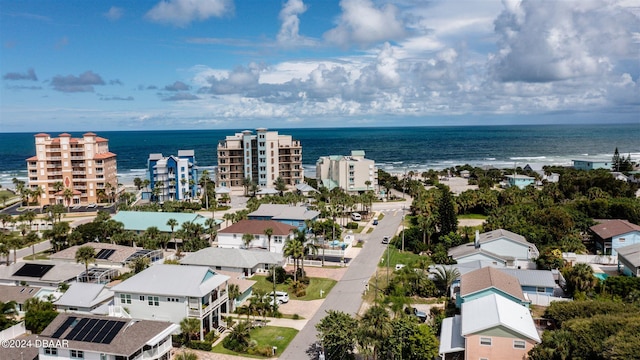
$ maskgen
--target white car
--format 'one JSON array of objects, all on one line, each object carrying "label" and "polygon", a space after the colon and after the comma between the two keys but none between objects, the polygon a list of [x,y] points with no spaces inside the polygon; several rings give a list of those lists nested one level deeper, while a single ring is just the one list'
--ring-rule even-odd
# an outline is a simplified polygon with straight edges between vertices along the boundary
[{"label": "white car", "polygon": [[[278,304],[287,303],[288,303],[289,299],[289,296],[287,292],[280,291],[276,291],[275,294],[276,294],[275,299],[277,300]],[[273,292],[271,292],[267,294],[267,296],[273,298]]]},{"label": "white car", "polygon": [[357,213],[352,213],[351,216],[352,220],[355,221],[361,221],[362,219],[362,218],[361,214]]}]

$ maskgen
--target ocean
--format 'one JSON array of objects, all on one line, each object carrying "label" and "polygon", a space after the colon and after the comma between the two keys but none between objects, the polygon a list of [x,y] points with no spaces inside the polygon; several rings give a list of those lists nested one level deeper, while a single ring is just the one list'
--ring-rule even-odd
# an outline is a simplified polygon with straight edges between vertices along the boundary
[{"label": "ocean", "polygon": [[[499,168],[512,168],[516,166],[571,165],[573,159],[610,160],[616,147],[623,156],[630,155],[633,161],[640,161],[640,124],[469,126],[348,128],[317,128],[272,129],[301,141],[303,148],[303,164],[306,176],[313,176],[317,159],[321,156],[332,155],[348,155],[351,150],[364,150],[367,158],[375,160],[378,166],[387,172],[400,173],[411,171],[418,172],[428,169],[442,169],[456,165],[491,166]],[[131,183],[134,177],[144,177],[147,159],[150,153],[175,154],[182,149],[195,151],[197,165],[212,172],[216,165],[216,148],[219,141],[244,129],[231,130],[125,131],[98,132],[99,136],[109,139],[109,149],[117,155],[119,179],[120,183]],[[11,179],[16,177],[26,181],[26,164],[25,159],[35,154],[34,133],[0,133],[0,184],[11,187]],[[71,132],[75,138],[83,133]],[[58,132],[51,132],[51,136],[58,136]]]}]

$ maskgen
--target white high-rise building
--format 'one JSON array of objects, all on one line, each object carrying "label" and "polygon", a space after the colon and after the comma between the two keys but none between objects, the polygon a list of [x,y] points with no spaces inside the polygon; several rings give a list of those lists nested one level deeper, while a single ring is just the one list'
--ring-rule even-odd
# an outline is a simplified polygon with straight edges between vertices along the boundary
[{"label": "white high-rise building", "polygon": [[374,160],[366,159],[364,150],[352,150],[350,156],[335,155],[320,157],[316,164],[316,178],[318,183],[330,190],[336,187],[343,189],[348,193],[359,193],[375,189],[378,181],[378,174]]}]

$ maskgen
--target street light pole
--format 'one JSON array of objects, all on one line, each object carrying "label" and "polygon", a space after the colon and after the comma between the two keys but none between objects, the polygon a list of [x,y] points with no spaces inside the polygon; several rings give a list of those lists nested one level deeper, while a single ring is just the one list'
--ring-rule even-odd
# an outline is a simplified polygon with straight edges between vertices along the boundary
[{"label": "street light pole", "polygon": [[405,238],[404,229],[404,213],[405,209],[403,204],[402,215],[402,249],[403,253],[404,251]]}]

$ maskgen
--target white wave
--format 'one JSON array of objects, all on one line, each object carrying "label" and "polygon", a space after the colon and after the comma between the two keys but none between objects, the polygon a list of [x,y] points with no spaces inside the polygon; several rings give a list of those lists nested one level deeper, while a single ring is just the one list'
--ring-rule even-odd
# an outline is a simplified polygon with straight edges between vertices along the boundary
[{"label": "white wave", "polygon": [[508,159],[515,160],[543,160],[547,158],[546,156],[533,156],[531,157],[511,157]]}]

